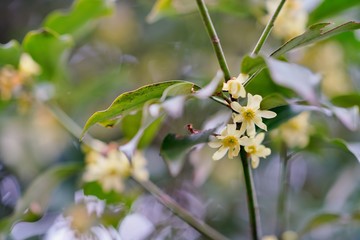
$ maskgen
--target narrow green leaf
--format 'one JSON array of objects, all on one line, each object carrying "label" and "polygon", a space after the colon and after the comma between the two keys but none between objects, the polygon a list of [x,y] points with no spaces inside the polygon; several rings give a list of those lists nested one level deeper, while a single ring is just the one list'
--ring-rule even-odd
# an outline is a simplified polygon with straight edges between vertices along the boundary
[{"label": "narrow green leaf", "polygon": [[360,6],[360,1],[358,0],[345,0],[347,1],[341,0],[324,0],[310,13],[308,22],[311,24],[323,19],[333,16],[355,6]]},{"label": "narrow green leaf", "polygon": [[288,105],[288,103],[284,97],[280,94],[276,93],[268,95],[266,97],[265,96],[261,102],[260,107],[263,110],[272,109],[277,107],[284,106]]},{"label": "narrow green leaf", "polygon": [[[137,110],[143,107],[146,102],[150,100],[158,100],[163,97],[170,96],[186,94],[191,94],[194,88],[194,84],[190,82],[180,81],[170,81],[168,82],[164,82],[147,85],[133,91],[127,92],[122,94],[118,96],[110,106],[105,110],[94,113],[87,121],[85,125],[83,130],[83,134],[92,126],[97,123],[114,123],[113,120],[119,118],[133,110]],[[167,88],[171,87],[170,90]]]},{"label": "narrow green leaf", "polygon": [[56,11],[50,14],[45,20],[44,27],[53,30],[61,35],[66,34],[71,34],[76,40],[85,32],[86,32],[93,21],[100,17],[108,15],[113,12],[114,6],[114,1],[110,0],[76,0],[73,5],[70,11],[66,12],[60,11]]},{"label": "narrow green leaf", "polygon": [[187,136],[180,136],[173,134],[168,134],[164,139],[161,146],[160,153],[168,165],[171,173],[174,175],[177,175],[181,169],[185,159],[186,153],[187,155],[191,148],[198,144],[208,142],[209,136],[213,133],[215,129],[210,129],[200,133]]},{"label": "narrow green leaf", "polygon": [[5,44],[0,44],[0,67],[8,64],[13,66],[16,68],[17,68],[19,63],[21,52],[22,52],[20,44],[15,40],[13,40]]},{"label": "narrow green leaf", "polygon": [[241,64],[241,73],[251,75],[262,69],[266,67],[266,64],[264,58],[261,56],[256,56],[254,57],[247,55],[243,57]]},{"label": "narrow green leaf", "polygon": [[342,107],[348,108],[349,107],[358,106],[360,109],[360,93],[353,93],[349,94],[337,96],[331,99],[331,102],[335,105]]},{"label": "narrow green leaf", "polygon": [[57,77],[59,77],[64,69],[64,64],[69,52],[70,47],[72,47],[73,43],[72,39],[68,35],[60,36],[54,32],[50,30],[46,29],[41,30],[29,32],[25,37],[23,44],[24,51],[28,52],[35,61],[41,66],[42,70],[42,75],[44,79],[51,80]]},{"label": "narrow green leaf", "polygon": [[310,26],[308,30],[304,33],[290,40],[281,46],[281,47],[270,55],[274,57],[278,57],[291,50],[300,47],[305,46],[310,44],[333,36],[341,33],[355,30],[360,28],[360,23],[351,21],[352,22],[347,22],[341,25],[331,28],[329,27],[330,23],[320,23]]},{"label": "narrow green leaf", "polygon": [[318,228],[331,224],[338,222],[341,220],[341,215],[332,213],[324,213],[317,215],[310,219],[300,232],[302,235],[310,232]]},{"label": "narrow green leaf", "polygon": [[31,204],[35,204],[40,207],[42,212],[45,212],[49,202],[52,193],[55,188],[63,181],[73,175],[77,173],[81,170],[81,164],[69,164],[67,165],[61,165],[53,167],[43,173],[34,180],[27,189],[24,195],[18,202],[16,205],[15,211],[11,217],[0,222],[0,231],[9,231],[12,225],[18,221],[24,220],[28,220],[28,214],[24,215],[29,208]]}]

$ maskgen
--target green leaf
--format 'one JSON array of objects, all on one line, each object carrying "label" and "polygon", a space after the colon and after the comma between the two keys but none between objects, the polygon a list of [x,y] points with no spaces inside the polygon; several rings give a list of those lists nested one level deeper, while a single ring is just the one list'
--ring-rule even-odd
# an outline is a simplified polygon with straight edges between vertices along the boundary
[{"label": "green leaf", "polygon": [[350,93],[352,94],[340,95],[342,96],[337,96],[331,99],[331,102],[335,105],[342,107],[348,108],[349,107],[358,106],[360,109],[360,93]]},{"label": "green leaf", "polygon": [[305,110],[303,109],[299,106],[288,105],[284,106],[280,106],[272,109],[270,110],[274,112],[278,115],[274,118],[270,119],[264,119],[264,122],[267,127],[268,131],[269,131],[276,128],[283,123],[287,122],[290,119],[301,113],[301,112]]},{"label": "green leaf", "polygon": [[100,17],[108,15],[112,13],[114,8],[114,1],[108,0],[76,0],[73,5],[69,12],[57,11],[50,14],[45,20],[44,27],[53,30],[61,35],[66,34],[70,34],[76,39],[82,36],[84,32],[86,32],[93,22],[95,20]]},{"label": "green leaf", "polygon": [[329,213],[323,213],[318,215],[317,215],[310,219],[300,232],[302,235],[310,232],[318,228],[331,224],[338,222],[341,220],[341,216],[339,214]]},{"label": "green leaf", "polygon": [[109,123],[113,124],[115,118],[119,118],[123,116],[131,111],[137,110],[143,107],[145,103],[151,100],[158,100],[162,98],[166,98],[168,96],[191,94],[194,88],[194,84],[190,82],[180,81],[171,81],[167,82],[164,82],[147,85],[133,91],[127,92],[122,94],[118,96],[110,106],[105,110],[94,113],[87,121],[84,127],[82,136],[92,126],[97,123]]},{"label": "green leaf", "polygon": [[[61,165],[53,167],[43,173],[34,180],[27,189],[23,197],[17,202],[16,206],[15,211],[11,217],[0,222],[0,231],[9,231],[11,227],[15,222],[19,221],[30,220],[28,216],[33,217],[31,212],[29,209],[30,206],[35,204],[37,206],[41,207],[41,212],[44,213],[47,207],[52,193],[59,184],[66,179],[73,175],[77,173],[81,170],[81,164],[68,164],[66,165]],[[27,215],[23,213],[28,212]]]},{"label": "green leaf", "polygon": [[288,105],[288,103],[284,97],[280,94],[276,93],[268,95],[266,97],[265,96],[261,102],[260,107],[263,110],[272,109],[277,107],[284,106]]},{"label": "green leaf", "polygon": [[20,44],[15,40],[13,40],[5,44],[0,44],[0,67],[8,64],[14,66],[16,69],[18,66],[22,50]]},{"label": "green leaf", "polygon": [[271,54],[272,57],[276,57],[280,56],[289,51],[296,48],[308,45],[315,42],[328,38],[341,33],[355,30],[360,28],[360,23],[351,21],[352,22],[347,22],[341,25],[331,28],[329,28],[330,23],[320,23],[310,26],[308,30],[304,33],[290,40],[281,46],[281,47]]},{"label": "green leaf", "polygon": [[42,70],[42,77],[48,80],[52,80],[60,76],[64,69],[64,63],[68,56],[70,47],[72,47],[73,43],[72,39],[68,35],[60,36],[54,32],[50,30],[46,29],[41,30],[29,32],[25,37],[23,44],[24,51],[28,52],[35,61],[41,66]]},{"label": "green leaf", "polygon": [[319,74],[313,74],[310,70],[299,65],[276,60],[269,57],[266,61],[268,67],[272,78],[275,83],[282,86],[290,89],[309,102],[314,104],[318,103],[318,95],[316,89],[320,83],[321,77]]},{"label": "green leaf", "polygon": [[[134,114],[129,114],[123,117],[121,123],[121,128],[125,138],[129,140],[131,140],[137,133],[141,127],[142,121],[142,115],[143,117],[142,111],[139,111]],[[137,148],[141,149],[147,147],[152,141],[157,134],[158,131],[164,119],[163,115],[152,122],[144,131],[138,143]]]},{"label": "green leaf", "polygon": [[341,0],[324,0],[310,13],[308,22],[311,24],[323,19],[333,16],[342,12],[357,5],[360,6],[360,1],[358,0],[345,0],[347,1]]},{"label": "green leaf", "polygon": [[161,146],[160,153],[165,160],[169,167],[170,171],[173,175],[177,175],[181,169],[185,159],[185,157],[189,150],[197,144],[208,142],[209,136],[213,133],[215,129],[210,129],[200,133],[187,136],[178,136],[174,134],[168,134],[164,139]]},{"label": "green leaf", "polygon": [[327,140],[327,141],[330,145],[335,146],[346,152],[350,154],[356,159],[360,162],[360,143],[349,143],[342,139],[330,139],[332,140]]},{"label": "green leaf", "polygon": [[247,55],[243,57],[241,64],[241,73],[251,75],[262,69],[266,67],[266,64],[264,58],[261,56],[256,56],[254,57]]}]

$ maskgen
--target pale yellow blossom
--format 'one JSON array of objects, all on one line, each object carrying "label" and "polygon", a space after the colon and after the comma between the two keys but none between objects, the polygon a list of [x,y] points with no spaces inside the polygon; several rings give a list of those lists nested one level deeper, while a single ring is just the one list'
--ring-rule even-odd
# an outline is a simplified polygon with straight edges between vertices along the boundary
[{"label": "pale yellow blossom", "polygon": [[25,76],[23,77],[29,77],[34,76],[40,74],[41,70],[41,68],[32,58],[29,54],[25,53],[23,53],[20,58],[19,67],[19,72]]},{"label": "pale yellow blossom", "polygon": [[241,140],[240,144],[244,146],[245,151],[250,155],[252,168],[257,168],[259,164],[259,158],[264,158],[270,155],[272,151],[268,148],[261,144],[264,139],[265,135],[264,133],[260,133],[254,137],[249,138],[245,137],[241,138]]},{"label": "pale yellow blossom", "polygon": [[[288,40],[297,36],[305,32],[308,19],[308,14],[306,10],[303,5],[303,1],[299,0],[287,0],[284,5],[274,24],[273,33],[277,36],[284,39],[284,40]],[[276,10],[281,0],[266,0],[266,8],[269,14],[264,18],[263,22],[265,23],[269,20]]]},{"label": "pale yellow blossom", "polygon": [[309,137],[311,130],[309,122],[310,113],[308,112],[304,112],[291,119],[285,123],[280,126],[278,130],[279,135],[284,142],[285,142],[288,147],[292,148],[296,147],[300,148],[304,148],[309,142]]},{"label": "pale yellow blossom", "polygon": [[264,236],[260,239],[263,240],[278,240],[278,238],[274,235],[267,235],[265,236]]},{"label": "pale yellow blossom", "polygon": [[124,190],[124,180],[130,176],[131,172],[131,168],[130,163],[128,159],[125,154],[115,148],[110,150],[105,156],[99,153],[91,153],[87,159],[88,164],[84,176],[84,180],[87,182],[97,181],[102,187],[105,192],[109,192],[113,190],[117,192],[120,192]]},{"label": "pale yellow blossom", "polygon": [[240,97],[244,98],[246,97],[246,93],[245,88],[243,84],[245,83],[249,76],[247,74],[243,74],[241,73],[237,78],[233,78],[225,83],[224,82],[222,91],[228,91],[232,98],[238,99]]},{"label": "pale yellow blossom", "polygon": [[254,136],[256,133],[255,129],[255,125],[262,129],[266,131],[268,127],[262,122],[262,118],[273,118],[277,115],[275,112],[263,110],[260,110],[260,104],[263,98],[259,95],[252,95],[248,92],[247,106],[242,106],[237,102],[231,102],[231,108],[239,114],[233,114],[233,121],[236,123],[241,123],[240,134],[244,134],[246,130],[247,136]]},{"label": "pale yellow blossom", "polygon": [[221,132],[221,135],[217,136],[216,137],[215,141],[209,142],[208,145],[212,148],[220,148],[214,153],[213,157],[212,155],[213,160],[218,160],[224,157],[227,152],[228,154],[228,158],[232,159],[234,157],[238,156],[240,149],[240,138],[241,134],[240,131],[236,130],[236,124],[228,124],[226,128]]},{"label": "pale yellow blossom", "polygon": [[146,164],[147,162],[144,156],[141,151],[136,151],[131,161],[131,174],[137,179],[143,181],[148,180],[149,176],[149,174],[146,168]]}]

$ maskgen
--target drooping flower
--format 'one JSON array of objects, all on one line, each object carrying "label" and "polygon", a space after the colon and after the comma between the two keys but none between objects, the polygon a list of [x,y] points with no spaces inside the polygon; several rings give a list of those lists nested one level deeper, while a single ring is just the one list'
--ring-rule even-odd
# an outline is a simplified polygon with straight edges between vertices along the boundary
[{"label": "drooping flower", "polygon": [[273,118],[277,115],[275,112],[263,110],[260,110],[260,104],[263,98],[259,95],[252,95],[248,92],[247,106],[242,106],[237,102],[231,102],[231,108],[239,114],[233,114],[233,121],[236,123],[241,123],[240,134],[244,134],[245,130],[248,136],[254,136],[256,133],[255,129],[255,125],[262,129],[266,131],[268,127],[262,122],[262,118]]},{"label": "drooping flower", "polygon": [[246,137],[246,136],[242,138],[240,144],[244,146],[245,151],[250,155],[252,168],[257,168],[259,164],[259,158],[264,158],[270,155],[271,154],[271,150],[263,145],[261,144],[264,139],[265,135],[264,133],[260,133],[253,137]]},{"label": "drooping flower", "polygon": [[239,130],[236,130],[236,124],[228,124],[226,128],[221,132],[221,135],[217,136],[216,137],[215,141],[209,142],[208,145],[212,148],[220,148],[214,153],[213,157],[212,155],[213,160],[218,160],[224,157],[227,152],[228,154],[228,158],[232,159],[234,157],[238,156],[240,149],[240,138],[241,134]]},{"label": "drooping flower", "polygon": [[231,94],[232,98],[238,99],[240,97],[245,98],[246,96],[246,92],[243,84],[245,83],[249,76],[247,74],[243,74],[241,73],[237,78],[233,78],[225,83],[223,85],[223,91],[227,91]]},{"label": "drooping flower", "polygon": [[88,163],[84,176],[84,180],[88,182],[95,181],[99,182],[105,192],[109,192],[112,190],[119,192],[124,191],[124,185],[123,180],[130,176],[131,172],[130,162],[129,161],[125,154],[115,148],[110,150],[105,156],[99,153],[93,153],[88,155],[90,159],[85,159]]},{"label": "drooping flower", "polygon": [[288,147],[292,148],[296,147],[303,148],[309,143],[309,135],[311,130],[309,122],[310,113],[308,112],[304,112],[293,118],[281,125],[278,129],[278,133],[281,138],[286,144]]}]

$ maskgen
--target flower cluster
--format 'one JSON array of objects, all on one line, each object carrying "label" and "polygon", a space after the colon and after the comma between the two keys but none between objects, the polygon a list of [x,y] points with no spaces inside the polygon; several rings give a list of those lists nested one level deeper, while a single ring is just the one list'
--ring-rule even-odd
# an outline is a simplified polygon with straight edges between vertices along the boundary
[{"label": "flower cluster", "polygon": [[[272,153],[270,149],[261,144],[266,134],[262,133],[256,134],[256,126],[265,131],[267,131],[267,126],[262,122],[262,118],[275,118],[276,113],[260,109],[260,104],[263,98],[259,95],[253,95],[249,93],[247,95],[247,105],[243,106],[236,101],[232,101],[230,105],[233,111],[232,119],[234,124],[228,124],[223,130],[220,135],[217,135],[213,142],[209,142],[209,146],[213,148],[219,148],[213,155],[213,160],[218,160],[222,158],[226,155],[231,159],[239,155],[241,146],[243,146],[245,150],[250,157],[252,167],[255,168],[259,165],[259,158],[264,158]],[[243,85],[246,82],[247,76],[241,73],[238,78],[230,80],[226,83],[224,83],[223,90],[229,92],[232,99],[237,99],[240,97],[244,98],[247,94]]]},{"label": "flower cluster", "polygon": [[84,181],[89,182],[97,181],[102,187],[105,192],[115,191],[118,192],[122,192],[125,187],[124,180],[131,176],[135,177],[139,180],[148,180],[149,175],[146,169],[146,160],[140,152],[136,152],[130,162],[124,153],[114,147],[109,149],[105,154],[94,151],[90,151],[86,156],[86,169],[83,177]]}]

